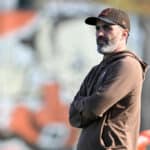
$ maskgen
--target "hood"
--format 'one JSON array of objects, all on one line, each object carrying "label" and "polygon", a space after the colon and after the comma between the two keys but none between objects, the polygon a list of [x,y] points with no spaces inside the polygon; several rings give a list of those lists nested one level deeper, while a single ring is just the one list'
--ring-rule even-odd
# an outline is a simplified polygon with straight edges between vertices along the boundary
[{"label": "hood", "polygon": [[110,55],[107,59],[106,57],[106,62],[109,63],[113,62],[114,61],[125,57],[128,56],[135,58],[141,65],[143,72],[143,77],[145,80],[145,75],[148,69],[149,69],[149,65],[141,59],[135,54],[133,52],[129,51],[126,50],[126,51],[117,52],[116,54],[116,52],[111,54]]}]

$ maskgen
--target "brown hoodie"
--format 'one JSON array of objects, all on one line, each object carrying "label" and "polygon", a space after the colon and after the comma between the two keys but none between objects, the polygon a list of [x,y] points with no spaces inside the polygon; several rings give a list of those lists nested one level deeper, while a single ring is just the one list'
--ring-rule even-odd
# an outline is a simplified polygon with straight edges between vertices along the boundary
[{"label": "brown hoodie", "polygon": [[147,69],[147,65],[143,62],[134,54],[128,51],[113,53],[99,64],[91,69],[83,82],[70,107],[69,118],[71,125],[78,128],[82,128],[80,136],[77,147],[77,150],[136,150],[137,143],[137,139],[139,134],[140,121],[141,103],[141,99],[142,87],[145,75]]}]

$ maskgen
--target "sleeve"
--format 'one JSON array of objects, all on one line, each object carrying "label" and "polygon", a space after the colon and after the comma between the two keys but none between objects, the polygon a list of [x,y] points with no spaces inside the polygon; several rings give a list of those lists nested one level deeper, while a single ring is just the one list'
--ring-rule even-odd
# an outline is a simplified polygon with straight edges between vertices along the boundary
[{"label": "sleeve", "polygon": [[140,64],[135,59],[131,58],[127,57],[129,58],[125,58],[122,60],[116,61],[115,63],[111,64],[106,72],[104,80],[101,84],[102,85],[98,85],[97,91],[90,96],[85,96],[80,97],[80,101],[76,101],[74,105],[75,105],[76,109],[77,109],[81,112],[82,112],[86,115],[88,115],[89,112],[93,112],[96,115],[100,117],[102,117],[104,113],[120,100],[124,97],[128,95],[135,87],[137,82],[142,80],[142,71]]},{"label": "sleeve", "polygon": [[75,103],[81,101],[83,97],[86,97],[87,93],[86,89],[86,85],[88,81],[88,77],[91,75],[92,71],[92,69],[85,79],[82,84],[79,91],[77,93],[73,101],[70,106],[69,113],[69,121],[72,126],[80,128],[84,127],[88,125],[94,120],[96,119],[96,115],[94,113],[90,112],[89,111],[88,115],[84,116],[84,112],[83,112],[76,108],[75,104],[77,104]]}]

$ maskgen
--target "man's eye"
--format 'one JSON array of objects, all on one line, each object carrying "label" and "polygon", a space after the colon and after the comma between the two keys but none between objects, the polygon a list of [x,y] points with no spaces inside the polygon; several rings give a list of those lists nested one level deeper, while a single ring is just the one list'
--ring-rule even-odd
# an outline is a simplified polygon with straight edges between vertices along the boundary
[{"label": "man's eye", "polygon": [[108,31],[112,29],[110,25],[103,25],[103,29],[106,31]]},{"label": "man's eye", "polygon": [[104,25],[102,26],[96,26],[96,30],[99,31],[97,30],[103,29],[105,31],[110,31],[112,29],[111,26],[112,25]]},{"label": "man's eye", "polygon": [[100,27],[98,26],[96,26],[96,30],[100,30]]}]

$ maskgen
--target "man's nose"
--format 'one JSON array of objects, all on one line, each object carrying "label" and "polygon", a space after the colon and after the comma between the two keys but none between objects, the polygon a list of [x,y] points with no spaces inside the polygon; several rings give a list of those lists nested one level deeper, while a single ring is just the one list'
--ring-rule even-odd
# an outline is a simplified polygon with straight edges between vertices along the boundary
[{"label": "man's nose", "polygon": [[99,36],[103,36],[104,35],[104,31],[102,30],[100,31],[99,32]]},{"label": "man's nose", "polygon": [[103,29],[101,29],[97,31],[97,35],[100,36],[104,36],[104,32]]}]

